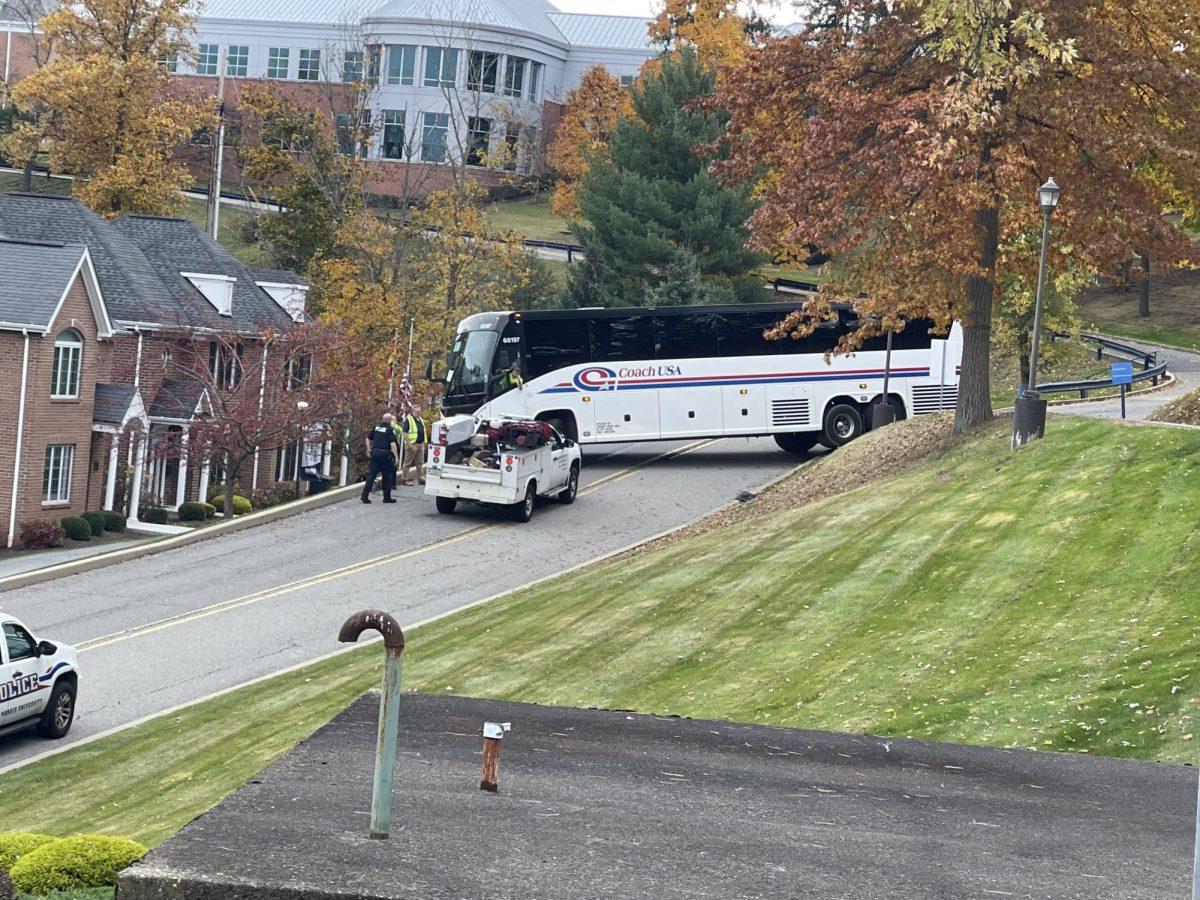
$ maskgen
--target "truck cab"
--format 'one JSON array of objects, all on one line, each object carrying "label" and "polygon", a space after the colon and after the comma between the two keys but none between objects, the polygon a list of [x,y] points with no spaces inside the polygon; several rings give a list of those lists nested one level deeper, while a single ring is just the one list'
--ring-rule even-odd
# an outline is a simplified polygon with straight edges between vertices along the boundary
[{"label": "truck cab", "polygon": [[537,497],[555,497],[564,504],[573,503],[577,494],[581,459],[580,448],[575,442],[564,437],[546,422],[506,418],[481,420],[469,415],[457,415],[434,423],[427,459],[426,494],[434,497],[438,513],[452,514],[460,501],[506,507],[516,521],[527,522],[532,517]]},{"label": "truck cab", "polygon": [[22,622],[0,612],[0,631],[4,635],[0,647],[0,735],[34,726],[43,737],[55,739],[65,736],[73,723],[78,687],[78,658],[75,650],[71,646],[37,638]]}]

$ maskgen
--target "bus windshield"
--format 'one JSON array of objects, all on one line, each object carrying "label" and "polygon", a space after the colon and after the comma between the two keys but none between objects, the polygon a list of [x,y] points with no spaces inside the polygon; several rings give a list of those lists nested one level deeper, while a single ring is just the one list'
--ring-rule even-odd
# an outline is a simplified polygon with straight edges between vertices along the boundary
[{"label": "bus windshield", "polygon": [[449,356],[447,380],[445,391],[446,401],[457,402],[473,399],[481,399],[486,393],[488,377],[499,336],[494,330],[463,331],[457,335]]}]

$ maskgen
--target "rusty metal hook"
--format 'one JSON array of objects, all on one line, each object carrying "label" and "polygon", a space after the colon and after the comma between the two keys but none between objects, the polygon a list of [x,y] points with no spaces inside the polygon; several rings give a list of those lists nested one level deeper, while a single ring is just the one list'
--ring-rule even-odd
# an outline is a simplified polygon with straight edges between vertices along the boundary
[{"label": "rusty metal hook", "polygon": [[348,643],[356,642],[364,630],[377,630],[384,638],[385,647],[390,650],[403,651],[405,644],[405,639],[402,628],[393,616],[380,610],[364,610],[349,617],[342,625],[338,635],[339,642]]}]

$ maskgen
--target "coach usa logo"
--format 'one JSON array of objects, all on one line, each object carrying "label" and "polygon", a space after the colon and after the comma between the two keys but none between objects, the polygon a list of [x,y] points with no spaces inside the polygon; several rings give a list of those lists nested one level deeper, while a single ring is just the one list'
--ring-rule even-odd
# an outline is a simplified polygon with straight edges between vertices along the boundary
[{"label": "coach usa logo", "polygon": [[594,391],[615,390],[617,383],[617,373],[610,368],[597,366],[582,369],[574,376],[573,381],[576,388],[585,391]]},{"label": "coach usa logo", "polygon": [[39,678],[35,673],[28,675],[16,675],[8,682],[0,682],[0,703],[15,699],[29,693],[39,690]]}]

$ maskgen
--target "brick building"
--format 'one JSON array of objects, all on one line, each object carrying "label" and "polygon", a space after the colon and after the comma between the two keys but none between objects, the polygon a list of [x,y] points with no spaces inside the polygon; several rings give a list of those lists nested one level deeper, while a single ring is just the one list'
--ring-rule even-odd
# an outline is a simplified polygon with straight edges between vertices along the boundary
[{"label": "brick building", "polygon": [[[266,329],[284,329],[303,317],[305,284],[292,273],[251,270],[187,220],[129,215],[108,223],[73,198],[14,193],[0,196],[0,266],[6,275],[0,288],[0,382],[16,389],[0,391],[0,471],[14,473],[0,507],[0,534],[9,548],[17,542],[21,522],[76,514],[86,509],[123,508],[134,521],[145,502],[176,509],[184,500],[205,499],[213,474],[211,462],[188,452],[188,432],[205,412],[207,387],[201,380],[182,377],[173,357],[203,358],[205,334],[245,335],[237,360],[210,359],[210,365],[243,377],[268,377],[261,336]],[[243,488],[253,489],[297,477],[301,447],[264,449],[237,477]]]}]

